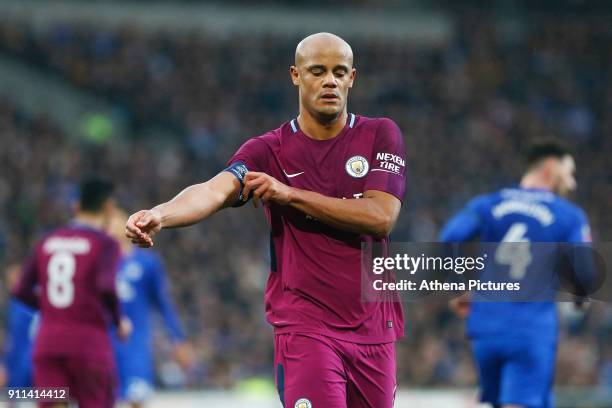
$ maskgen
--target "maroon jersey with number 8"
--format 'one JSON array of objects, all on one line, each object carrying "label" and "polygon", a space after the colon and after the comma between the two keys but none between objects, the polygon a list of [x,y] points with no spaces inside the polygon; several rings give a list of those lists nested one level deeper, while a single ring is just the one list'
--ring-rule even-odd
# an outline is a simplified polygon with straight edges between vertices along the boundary
[{"label": "maroon jersey with number 8", "polygon": [[116,325],[119,320],[118,302],[115,290],[115,277],[120,255],[118,244],[111,238],[102,232],[84,225],[72,224],[67,227],[56,230],[38,242],[32,256],[25,265],[21,278],[14,290],[14,295],[26,303],[40,309],[40,325],[34,345],[34,356],[53,355],[90,355],[97,358],[113,355],[108,333],[109,324],[113,321]]}]

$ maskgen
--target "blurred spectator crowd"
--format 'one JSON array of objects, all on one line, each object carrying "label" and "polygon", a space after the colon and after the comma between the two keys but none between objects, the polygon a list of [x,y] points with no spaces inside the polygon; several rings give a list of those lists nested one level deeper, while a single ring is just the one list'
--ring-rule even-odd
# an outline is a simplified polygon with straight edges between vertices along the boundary
[{"label": "blurred spectator crowd", "polygon": [[[69,219],[76,184],[85,173],[105,174],[117,184],[119,203],[131,212],[168,199],[185,186],[212,177],[244,141],[297,116],[297,93],[287,76],[298,38],[257,35],[218,38],[204,31],[185,34],[143,32],[129,25],[112,31],[75,24],[37,30],[16,21],[0,24],[0,53],[26,62],[108,101],[131,126],[129,137],[96,142],[65,137],[48,117],[28,117],[5,98],[0,104],[0,262],[3,267],[23,259],[35,237]],[[564,140],[576,154],[579,188],[575,199],[589,214],[596,241],[612,238],[612,168],[607,161],[612,154],[612,32],[607,21],[596,17],[577,19],[544,17],[519,24],[498,24],[480,16],[467,16],[457,23],[454,38],[439,45],[422,45],[399,39],[347,39],[353,47],[358,76],[349,101],[349,111],[368,116],[389,116],[403,129],[408,151],[409,180],[405,204],[392,238],[399,241],[433,241],[445,220],[472,196],[516,182],[521,173],[520,150],[535,137],[555,137]],[[264,317],[262,294],[268,267],[266,224],[261,211],[248,207],[223,211],[199,226],[163,233],[156,248],[164,257],[179,310],[201,362],[188,379],[193,386],[231,387],[249,376],[272,376],[272,335]],[[407,335],[398,348],[399,384],[403,386],[473,385],[476,379],[461,324],[441,303],[407,304]],[[612,384],[612,308],[595,304],[586,317],[563,321],[557,380],[563,385]],[[156,342],[161,366],[166,365],[167,345],[162,335]]]}]

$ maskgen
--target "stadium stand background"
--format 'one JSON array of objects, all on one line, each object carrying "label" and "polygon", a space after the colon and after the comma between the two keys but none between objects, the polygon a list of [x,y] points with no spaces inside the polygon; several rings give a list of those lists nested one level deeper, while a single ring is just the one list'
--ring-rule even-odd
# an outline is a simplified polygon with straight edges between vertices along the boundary
[{"label": "stadium stand background", "polygon": [[[296,42],[308,32],[279,29],[227,32],[206,25],[174,28],[171,21],[159,26],[128,19],[112,25],[88,16],[80,21],[78,12],[40,17],[41,12],[14,4],[13,13],[0,13],[0,62],[19,64],[47,80],[99,102],[93,110],[67,121],[52,108],[32,110],[13,89],[0,95],[0,266],[22,261],[35,237],[67,219],[80,175],[99,171],[118,182],[120,203],[132,211],[170,198],[181,188],[214,175],[242,142],[297,115],[297,98],[287,74]],[[408,150],[409,181],[405,205],[392,238],[396,240],[432,241],[444,220],[471,196],[517,181],[521,147],[538,136],[556,136],[576,151],[579,187],[575,200],[588,211],[596,240],[607,241],[612,237],[612,169],[608,163],[612,150],[612,31],[609,12],[602,6],[594,12],[574,1],[572,13],[562,13],[550,3],[535,10],[515,6],[511,17],[499,17],[507,3],[483,12],[477,1],[459,8],[440,0],[435,11],[421,10],[405,20],[435,21],[436,27],[422,35],[413,30],[346,34],[354,49],[358,78],[349,103],[349,111],[370,116],[388,116],[396,120],[404,132]],[[183,379],[169,359],[168,345],[161,334],[156,342],[161,386],[169,388],[184,384],[192,388],[234,389],[252,378],[272,378],[272,335],[264,319],[262,295],[268,263],[266,220],[257,209],[229,210],[194,228],[163,233],[156,248],[164,255],[179,308],[198,355],[198,366]],[[424,303],[407,306],[407,335],[398,348],[398,381],[401,387],[473,387],[475,376],[461,325],[442,304]],[[564,387],[588,387],[590,398],[605,400],[612,394],[612,308],[595,303],[586,317],[564,319],[558,363],[557,384]],[[267,1],[266,7],[278,6],[279,16],[286,12],[286,3]],[[361,1],[358,9],[366,12],[376,2]],[[178,16],[185,5],[163,3],[164,9],[176,7]]]}]

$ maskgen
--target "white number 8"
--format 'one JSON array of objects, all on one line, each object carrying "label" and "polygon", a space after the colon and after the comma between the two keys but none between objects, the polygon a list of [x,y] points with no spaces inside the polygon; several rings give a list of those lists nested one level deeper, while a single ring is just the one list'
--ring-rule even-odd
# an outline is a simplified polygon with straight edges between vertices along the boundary
[{"label": "white number 8", "polygon": [[61,308],[65,308],[71,305],[74,299],[74,285],[72,281],[74,276],[76,263],[74,255],[68,252],[57,252],[52,255],[49,261],[47,270],[48,274],[47,290],[48,300],[54,307]]}]

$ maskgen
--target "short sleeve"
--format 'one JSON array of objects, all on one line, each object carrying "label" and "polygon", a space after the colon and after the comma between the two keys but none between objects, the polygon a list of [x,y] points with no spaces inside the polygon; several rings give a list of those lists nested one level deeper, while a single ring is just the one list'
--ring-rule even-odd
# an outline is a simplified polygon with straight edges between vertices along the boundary
[{"label": "short sleeve", "polygon": [[261,137],[255,137],[245,142],[227,162],[227,166],[231,166],[236,163],[243,163],[246,167],[247,171],[267,172],[268,165],[271,152],[269,147]]},{"label": "short sleeve", "polygon": [[391,120],[386,118],[381,120],[376,131],[371,167],[366,180],[364,191],[371,190],[383,191],[393,195],[402,201],[406,190],[406,167],[405,163],[406,155],[404,141],[401,132],[396,124]]},{"label": "short sleeve", "polygon": [[270,148],[263,139],[263,136],[250,139],[242,145],[234,155],[226,163],[227,167],[223,170],[229,172],[237,178],[241,186],[238,200],[234,203],[233,207],[239,207],[245,204],[247,200],[243,200],[242,190],[244,186],[244,178],[249,171],[253,171],[269,173],[268,169],[271,156],[271,152]]}]

